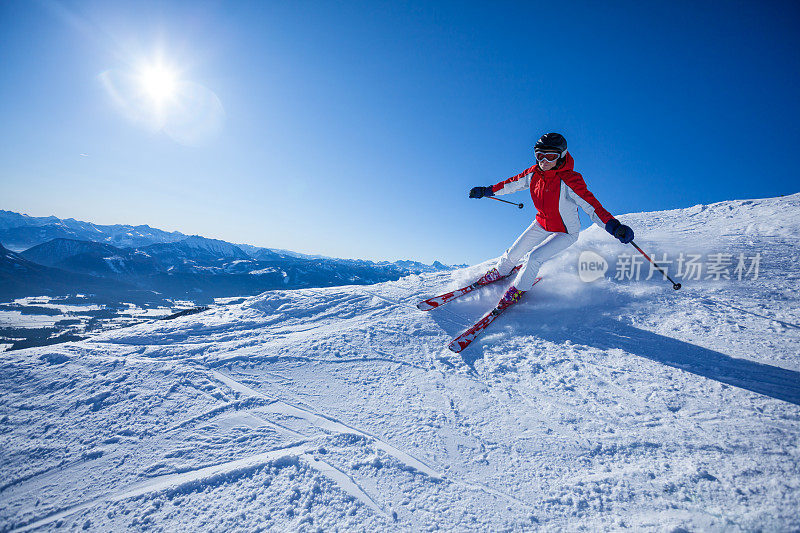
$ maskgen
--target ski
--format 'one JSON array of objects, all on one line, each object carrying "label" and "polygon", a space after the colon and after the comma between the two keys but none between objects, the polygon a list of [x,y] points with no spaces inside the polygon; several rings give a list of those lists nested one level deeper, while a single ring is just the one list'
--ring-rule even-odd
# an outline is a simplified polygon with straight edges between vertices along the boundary
[{"label": "ski", "polygon": [[517,272],[521,267],[521,265],[517,265],[507,276],[502,276],[492,281],[482,283],[476,282],[460,289],[427,299],[422,301],[417,304],[417,308],[424,311],[429,311],[449,302],[474,290],[496,282],[506,278]]},{"label": "ski", "polygon": [[[500,304],[485,315],[475,324],[450,342],[448,348],[455,353],[459,353],[469,346],[500,314],[517,302],[510,302],[505,304]],[[543,278],[539,277],[534,282],[533,286]]]}]

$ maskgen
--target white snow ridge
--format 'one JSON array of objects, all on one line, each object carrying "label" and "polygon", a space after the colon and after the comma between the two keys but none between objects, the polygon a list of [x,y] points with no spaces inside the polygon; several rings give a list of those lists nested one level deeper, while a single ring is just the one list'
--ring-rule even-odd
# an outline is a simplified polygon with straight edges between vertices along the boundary
[{"label": "white snow ridge", "polygon": [[[544,266],[544,280],[459,357],[446,350],[447,342],[498,301],[505,287],[488,287],[426,314],[417,310],[415,302],[473,279],[483,267],[411,277],[378,285],[268,292],[241,303],[166,322],[157,322],[106,333],[87,341],[0,353],[0,531],[52,530],[253,531],[527,531],[531,530],[734,531],[795,531],[800,529],[800,298],[797,291],[800,280],[800,194],[780,198],[740,201],[619,217],[637,231],[637,243],[676,273],[680,253],[701,255],[707,270],[714,254],[730,254],[729,275],[683,279],[684,288],[677,292],[656,273],[650,280],[615,280],[614,271],[634,249],[619,244],[598,227],[585,230],[575,247]],[[612,267],[603,279],[583,284],[577,274],[577,256],[586,249],[602,255]],[[739,255],[760,257],[759,272],[735,273]]]}]

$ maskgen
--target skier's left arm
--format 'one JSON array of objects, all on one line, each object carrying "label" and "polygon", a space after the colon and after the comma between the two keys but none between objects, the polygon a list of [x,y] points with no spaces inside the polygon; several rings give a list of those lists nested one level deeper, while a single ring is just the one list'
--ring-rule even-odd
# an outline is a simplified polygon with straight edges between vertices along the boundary
[{"label": "skier's left arm", "polygon": [[622,224],[611,215],[600,203],[588,189],[582,177],[579,173],[575,172],[563,179],[566,186],[566,194],[587,213],[594,223],[604,228],[608,232],[623,243],[627,243],[632,241],[634,237],[634,232],[630,227]]}]

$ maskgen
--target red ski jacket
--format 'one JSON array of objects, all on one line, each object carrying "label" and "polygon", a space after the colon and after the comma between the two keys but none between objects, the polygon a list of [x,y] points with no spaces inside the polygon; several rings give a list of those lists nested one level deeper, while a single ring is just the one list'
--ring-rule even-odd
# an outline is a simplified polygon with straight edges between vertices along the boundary
[{"label": "red ski jacket", "polygon": [[519,174],[492,186],[493,194],[502,195],[520,191],[529,188],[533,202],[537,210],[536,220],[546,231],[578,234],[580,230],[580,222],[577,209],[579,205],[594,222],[602,227],[613,217],[600,203],[588,189],[581,175],[573,170],[575,161],[568,152],[562,166],[544,172],[536,164]]}]

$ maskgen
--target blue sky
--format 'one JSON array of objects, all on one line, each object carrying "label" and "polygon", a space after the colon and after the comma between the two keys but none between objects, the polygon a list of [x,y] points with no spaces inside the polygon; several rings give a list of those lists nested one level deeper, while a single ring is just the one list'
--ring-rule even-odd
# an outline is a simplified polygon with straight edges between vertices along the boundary
[{"label": "blue sky", "polygon": [[[796,159],[800,142],[800,5],[796,2],[266,2],[75,2],[12,0],[0,4],[0,208],[37,216],[54,215],[101,223],[141,224],[232,241],[342,257],[475,263],[501,254],[536,214],[526,193],[505,197],[527,203],[522,211],[492,201],[467,199],[469,187],[497,182],[533,164],[532,145],[543,132],[561,131],[590,189],[612,214],[683,207],[729,199],[776,196],[800,190]],[[148,120],[124,107],[111,94],[157,56],[197,96],[178,125]]]}]

